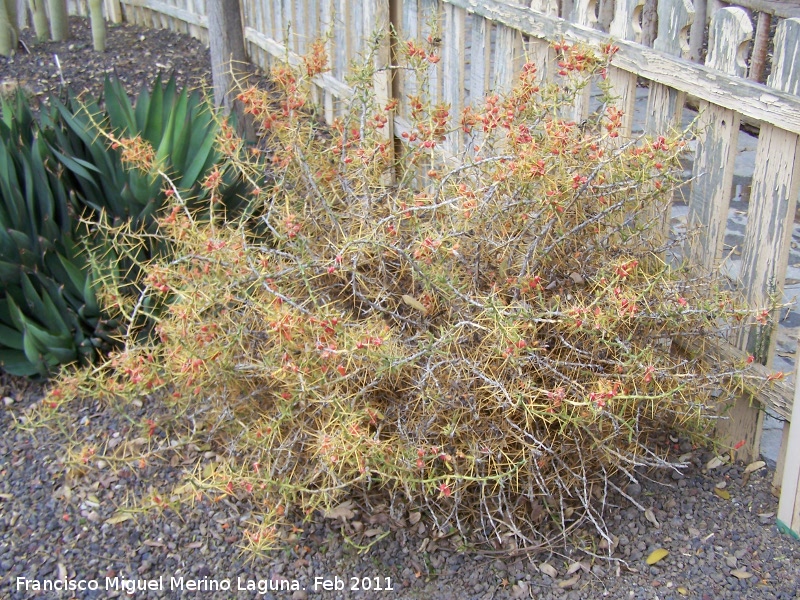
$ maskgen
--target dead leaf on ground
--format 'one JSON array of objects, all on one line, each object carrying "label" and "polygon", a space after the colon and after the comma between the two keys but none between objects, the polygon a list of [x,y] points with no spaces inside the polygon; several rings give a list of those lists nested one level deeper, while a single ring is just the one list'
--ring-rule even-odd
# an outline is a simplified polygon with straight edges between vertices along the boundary
[{"label": "dead leaf on ground", "polygon": [[727,490],[715,487],[714,490],[715,494],[721,498],[725,500],[729,500],[731,499],[731,495]]},{"label": "dead leaf on ground", "polygon": [[411,526],[415,525],[420,521],[421,517],[421,512],[417,511],[413,512],[409,512],[408,519]]},{"label": "dead leaf on ground", "polygon": [[539,564],[539,571],[544,574],[549,576],[552,578],[556,578],[558,574],[557,569],[548,563],[544,562],[544,563]]},{"label": "dead leaf on ground", "polygon": [[125,512],[123,512],[118,514],[111,517],[104,522],[108,524],[112,525],[124,522],[133,518],[132,514]]},{"label": "dead leaf on ground", "polygon": [[371,528],[373,529],[368,529],[362,534],[366,537],[373,537],[381,534],[384,533],[384,530],[377,528]]},{"label": "dead leaf on ground", "polygon": [[405,293],[402,297],[403,302],[407,305],[419,311],[425,316],[428,312],[425,306],[420,302],[411,296],[406,294]]},{"label": "dead leaf on ground", "polygon": [[353,509],[353,502],[348,500],[331,509],[324,512],[324,517],[330,519],[338,519],[347,520],[351,519],[355,516],[355,512]]},{"label": "dead leaf on ground", "polygon": [[646,560],[646,565],[653,565],[655,564],[664,558],[670,553],[667,549],[659,548],[650,553]]},{"label": "dead leaf on ground", "polygon": [[754,472],[766,466],[766,462],[762,460],[758,460],[747,465],[744,471],[745,474]]},{"label": "dead leaf on ground", "polygon": [[558,584],[558,587],[563,589],[571,587],[575,585],[580,579],[580,574],[577,574],[572,577],[568,579],[560,581]]},{"label": "dead leaf on ground", "polygon": [[727,462],[727,459],[719,456],[714,456],[706,465],[706,470],[712,470],[721,466]]},{"label": "dead leaf on ground", "polygon": [[579,562],[574,562],[567,570],[566,575],[571,575],[575,573],[579,570],[583,568],[583,565]]},{"label": "dead leaf on ground", "polygon": [[754,576],[753,574],[743,569],[735,569],[730,572],[730,574],[740,580],[747,579]]},{"label": "dead leaf on ground", "polygon": [[646,519],[657,528],[661,527],[659,522],[656,518],[652,509],[647,508],[644,513]]}]

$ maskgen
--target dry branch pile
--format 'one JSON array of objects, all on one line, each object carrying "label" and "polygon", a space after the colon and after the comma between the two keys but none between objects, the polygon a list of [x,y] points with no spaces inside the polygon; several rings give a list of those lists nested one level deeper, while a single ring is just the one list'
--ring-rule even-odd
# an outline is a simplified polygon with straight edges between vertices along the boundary
[{"label": "dry branch pile", "polygon": [[[273,69],[274,91],[243,89],[238,98],[262,127],[262,149],[245,156],[224,130],[219,139],[233,163],[247,174],[267,171],[269,184],[254,192],[255,214],[235,221],[191,215],[178,192],[171,212],[160,217],[159,233],[171,246],[170,256],[144,264],[139,296],[126,297],[106,281],[105,305],[124,319],[139,319],[144,296],[162,296],[152,341],[130,337],[102,369],[64,375],[47,401],[80,393],[122,402],[146,394],[174,404],[176,412],[192,416],[194,435],[211,437],[231,450],[229,465],[197,477],[200,489],[217,494],[253,494],[272,516],[253,531],[251,541],[260,548],[274,540],[274,523],[290,508],[330,507],[358,492],[383,490],[397,516],[401,508],[424,507],[442,532],[457,528],[466,543],[489,539],[505,548],[546,544],[581,523],[591,522],[602,537],[607,494],[634,479],[636,466],[669,466],[653,448],[652,437],[669,429],[699,433],[741,366],[721,365],[713,373],[671,349],[676,338],[719,336],[746,316],[712,280],[692,277],[669,261],[660,215],[675,186],[682,139],[641,139],[623,143],[616,137],[621,115],[611,102],[602,103],[587,121],[577,124],[564,117],[575,95],[593,78],[605,89],[604,74],[614,48],[595,54],[582,47],[559,46],[563,75],[556,84],[538,86],[534,65],[527,65],[510,95],[492,97],[456,116],[423,96],[408,98],[413,129],[393,156],[384,131],[397,105],[378,106],[370,91],[373,72],[365,66],[354,77],[355,94],[348,113],[326,129],[312,115],[310,79],[327,63],[318,44],[301,71],[283,67]],[[445,166],[437,150],[453,127],[465,131],[469,140],[457,168]],[[426,65],[438,59],[432,46],[406,44],[407,67],[424,87]],[[121,255],[140,242],[135,231],[109,230]],[[205,183],[214,213],[213,173]]]}]

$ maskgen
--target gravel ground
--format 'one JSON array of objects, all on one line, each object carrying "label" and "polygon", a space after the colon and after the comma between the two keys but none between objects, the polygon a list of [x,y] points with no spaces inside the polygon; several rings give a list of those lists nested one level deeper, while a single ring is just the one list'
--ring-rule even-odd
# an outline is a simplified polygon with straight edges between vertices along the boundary
[{"label": "gravel ground", "polygon": [[[9,379],[0,389],[4,399],[0,420],[0,490],[0,598],[124,598],[126,586],[153,584],[160,589],[136,590],[135,598],[410,598],[441,600],[452,598],[620,598],[641,599],[800,598],[800,543],[778,532],[773,521],[777,502],[770,492],[771,472],[765,468],[745,476],[743,465],[725,465],[704,473],[710,453],[694,450],[686,474],[657,473],[626,489],[649,513],[623,502],[607,511],[608,528],[618,539],[611,561],[568,547],[532,556],[483,555],[458,551],[456,538],[439,538],[424,517],[416,524],[390,518],[384,511],[365,511],[356,500],[355,515],[345,521],[326,520],[318,514],[287,537],[285,549],[261,557],[242,552],[243,532],[255,509],[244,499],[186,502],[171,509],[143,511],[122,522],[114,522],[120,508],[140,505],[154,494],[168,494],[193,468],[198,459],[170,450],[164,441],[146,465],[109,465],[96,460],[78,469],[69,457],[70,440],[81,439],[104,446],[134,434],[131,426],[153,415],[147,404],[128,415],[75,401],[62,416],[63,427],[28,431],[21,425],[38,389]],[[36,592],[35,587],[64,578],[75,585],[98,586],[68,593]],[[387,534],[362,555],[349,540],[368,542],[367,529]],[[647,556],[660,547],[670,553],[653,567],[646,564]],[[387,589],[364,591],[351,590],[353,584]],[[685,445],[675,449],[676,454],[691,450]]]},{"label": "gravel ground", "polygon": [[[379,510],[368,511],[359,506],[346,522],[314,517],[286,539],[286,549],[261,557],[242,552],[243,532],[256,510],[244,499],[207,500],[132,514],[132,518],[118,522],[119,509],[134,507],[173,488],[198,464],[198,456],[158,447],[144,465],[111,465],[95,460],[84,467],[69,458],[74,439],[107,446],[134,435],[131,425],[149,417],[152,407],[144,405],[134,415],[74,402],[63,416],[64,427],[29,431],[20,426],[39,389],[18,380],[0,379],[0,529],[0,598],[365,598],[408,599],[491,598],[747,599],[800,598],[800,542],[778,533],[774,523],[777,501],[770,491],[772,472],[764,468],[745,476],[743,465],[725,465],[704,473],[710,454],[679,445],[675,455],[691,453],[692,466],[683,473],[652,473],[626,489],[648,513],[623,500],[607,511],[607,524],[618,540],[610,561],[568,547],[532,556],[482,555],[458,551],[456,537],[440,538],[425,518],[411,526],[407,514],[394,518]],[[32,46],[29,32],[23,37],[33,53],[0,60],[0,82],[25,85],[36,95],[59,87],[61,77],[75,89],[99,93],[103,73],[115,72],[135,91],[159,70],[178,73],[180,83],[198,84],[208,73],[208,53],[198,42],[170,32],[143,30],[126,24],[109,32],[109,51],[102,56],[92,52],[87,21],[74,18],[70,42]],[[363,554],[348,539],[368,544],[376,530],[386,535]],[[80,589],[64,592],[35,590],[64,580]],[[659,547],[670,554],[650,567],[646,558]],[[134,586],[159,587],[127,593]],[[59,55],[60,74],[53,55]]]}]

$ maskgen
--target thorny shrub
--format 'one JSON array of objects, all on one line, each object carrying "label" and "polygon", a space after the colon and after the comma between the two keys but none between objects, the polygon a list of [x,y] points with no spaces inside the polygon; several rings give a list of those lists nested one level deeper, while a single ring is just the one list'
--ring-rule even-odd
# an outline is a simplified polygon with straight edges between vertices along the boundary
[{"label": "thorny shrub", "polygon": [[[348,108],[327,127],[314,115],[312,79],[327,67],[322,44],[297,68],[273,67],[273,90],[243,89],[237,98],[261,128],[261,142],[242,172],[266,172],[269,183],[256,192],[265,235],[256,235],[238,220],[196,218],[173,192],[174,209],[159,221],[159,231],[175,252],[142,265],[141,295],[163,294],[164,306],[148,343],[132,338],[100,368],[65,373],[53,386],[42,406],[50,411],[71,397],[95,397],[121,406],[145,397],[171,407],[177,421],[191,422],[192,438],[211,443],[228,457],[223,465],[196,469],[193,490],[217,500],[227,496],[248,497],[266,514],[247,536],[253,548],[262,549],[277,541],[282,520],[357,498],[369,505],[382,497],[396,521],[421,508],[441,534],[456,533],[460,545],[492,542],[497,548],[541,547],[590,522],[599,538],[611,538],[604,521],[610,494],[637,479],[637,468],[672,467],[652,440],[668,430],[701,436],[744,365],[704,366],[674,344],[718,337],[749,317],[715,281],[688,275],[670,255],[675,243],[660,235],[662,214],[677,184],[678,158],[686,144],[679,136],[620,140],[621,114],[610,99],[604,74],[615,49],[609,45],[598,52],[559,43],[561,72],[554,83],[539,84],[534,64],[526,64],[510,93],[492,95],[456,115],[424,94],[426,73],[439,59],[431,42],[405,44],[404,76],[415,75],[419,94],[382,106],[375,102],[371,61],[355,73]],[[571,102],[593,80],[606,94],[597,109],[581,124],[569,119]],[[140,303],[122,310],[110,280],[103,293],[108,310],[128,319]],[[387,135],[391,121],[404,106],[408,127],[395,146]],[[116,238],[123,247],[137,237],[129,230]],[[443,146],[457,149],[456,161],[441,152]]]}]

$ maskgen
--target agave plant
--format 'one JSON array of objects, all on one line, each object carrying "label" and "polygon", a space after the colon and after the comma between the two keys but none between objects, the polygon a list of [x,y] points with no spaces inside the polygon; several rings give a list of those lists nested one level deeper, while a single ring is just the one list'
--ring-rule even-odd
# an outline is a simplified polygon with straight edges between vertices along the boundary
[{"label": "agave plant", "polygon": [[70,192],[62,181],[48,144],[36,127],[26,99],[20,92],[12,102],[2,102],[3,117],[0,123],[0,273],[0,366],[12,374],[23,375],[46,374],[54,365],[90,360],[110,343],[114,326],[102,319],[94,292],[91,274],[82,261],[82,254],[73,240],[75,231],[69,197]]},{"label": "agave plant", "polygon": [[[137,289],[138,272],[131,266],[168,249],[154,237],[151,247],[138,247],[139,257],[118,257],[93,225],[103,221],[112,225],[127,223],[135,231],[155,232],[159,213],[168,205],[162,176],[125,165],[120,151],[108,140],[140,138],[152,147],[161,172],[168,175],[191,209],[200,215],[210,202],[202,181],[213,168],[222,174],[216,194],[227,214],[239,214],[246,210],[247,184],[234,169],[227,167],[215,144],[220,126],[208,104],[199,93],[179,92],[173,77],[164,85],[159,76],[151,92],[144,88],[133,105],[118,80],[106,79],[104,101],[52,98],[37,124],[26,99],[19,93],[13,102],[4,102],[0,131],[0,283],[0,368],[21,375],[46,374],[59,364],[89,361],[115,343],[117,322],[102,315],[96,296],[95,279],[110,275],[124,282],[123,289]],[[100,266],[94,270],[89,266],[88,254],[99,257]]]},{"label": "agave plant", "polygon": [[55,128],[54,153],[74,178],[78,201],[93,215],[105,214],[112,222],[130,219],[133,229],[154,227],[154,218],[166,205],[165,183],[157,174],[133,168],[123,163],[120,150],[110,147],[109,136],[119,139],[141,138],[151,146],[155,154],[155,163],[171,178],[183,197],[190,200],[190,209],[200,210],[207,202],[208,192],[200,184],[212,168],[221,166],[223,183],[218,190],[218,199],[227,210],[235,213],[243,209],[246,185],[233,169],[224,167],[215,143],[219,130],[219,125],[207,101],[198,92],[190,93],[186,87],[178,92],[174,76],[165,85],[158,76],[151,92],[144,87],[133,105],[119,80],[106,78],[104,89],[104,106],[91,99],[80,102],[70,98],[66,103],[56,102],[61,124]]}]

